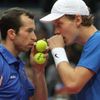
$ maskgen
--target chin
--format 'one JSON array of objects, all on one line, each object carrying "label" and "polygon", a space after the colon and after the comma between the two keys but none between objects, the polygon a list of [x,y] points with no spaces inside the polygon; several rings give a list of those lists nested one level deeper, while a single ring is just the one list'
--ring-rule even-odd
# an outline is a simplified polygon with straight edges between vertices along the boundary
[{"label": "chin", "polygon": [[31,50],[28,48],[27,50],[27,48],[23,50],[23,52],[27,52]]}]

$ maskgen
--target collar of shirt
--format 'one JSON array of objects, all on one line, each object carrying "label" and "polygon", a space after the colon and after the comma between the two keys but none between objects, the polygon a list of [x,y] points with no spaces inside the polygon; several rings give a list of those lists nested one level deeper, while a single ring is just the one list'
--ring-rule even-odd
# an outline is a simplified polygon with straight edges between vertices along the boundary
[{"label": "collar of shirt", "polygon": [[7,50],[3,45],[4,44],[0,44],[0,52],[4,58],[7,62],[9,64],[15,63],[18,62],[23,62],[21,63],[25,64],[19,57],[18,59]]}]

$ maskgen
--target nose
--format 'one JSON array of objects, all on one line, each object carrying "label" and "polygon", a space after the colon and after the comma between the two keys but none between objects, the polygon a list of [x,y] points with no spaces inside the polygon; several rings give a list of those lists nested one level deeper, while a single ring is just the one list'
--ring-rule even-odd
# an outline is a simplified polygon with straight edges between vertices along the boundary
[{"label": "nose", "polygon": [[60,32],[56,27],[54,30],[54,34],[60,34]]},{"label": "nose", "polygon": [[35,34],[36,33],[32,33],[31,39],[35,41],[37,40],[37,38]]}]

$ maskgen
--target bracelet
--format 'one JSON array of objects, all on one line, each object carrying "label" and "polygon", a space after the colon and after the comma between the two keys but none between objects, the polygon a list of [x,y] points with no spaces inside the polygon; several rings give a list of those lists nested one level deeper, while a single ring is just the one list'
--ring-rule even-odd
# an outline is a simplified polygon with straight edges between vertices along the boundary
[{"label": "bracelet", "polygon": [[69,62],[68,59],[68,57],[67,56],[64,48],[62,48],[58,47],[60,48],[55,48],[51,50],[52,56],[53,54],[54,61],[56,65],[57,68],[57,65],[61,62],[65,61]]}]

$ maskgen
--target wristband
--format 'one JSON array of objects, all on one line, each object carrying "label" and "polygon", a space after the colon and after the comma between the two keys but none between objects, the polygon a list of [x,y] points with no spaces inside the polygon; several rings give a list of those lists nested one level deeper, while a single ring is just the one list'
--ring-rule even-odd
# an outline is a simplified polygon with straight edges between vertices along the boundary
[{"label": "wristband", "polygon": [[64,49],[65,48],[62,48],[58,47],[60,48],[55,48],[51,50],[52,56],[53,54],[54,61],[56,65],[57,68],[57,65],[61,62],[65,61],[69,62],[68,59],[68,58]]}]

